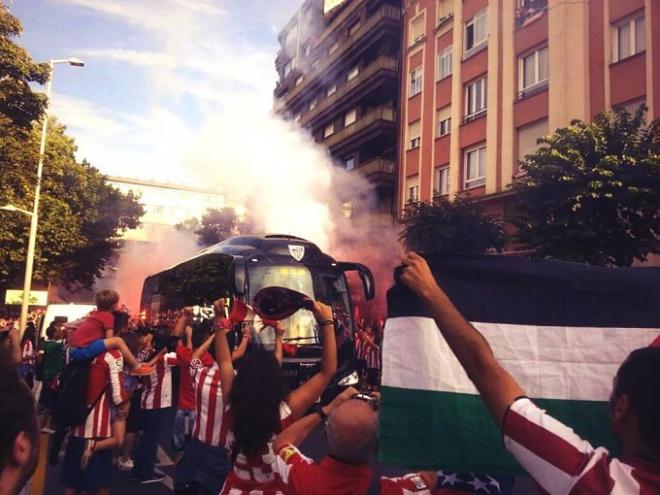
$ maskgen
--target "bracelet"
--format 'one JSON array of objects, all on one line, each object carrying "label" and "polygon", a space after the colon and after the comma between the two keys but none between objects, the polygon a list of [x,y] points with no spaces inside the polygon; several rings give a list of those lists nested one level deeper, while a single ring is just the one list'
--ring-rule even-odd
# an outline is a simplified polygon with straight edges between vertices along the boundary
[{"label": "bracelet", "polygon": [[318,321],[319,326],[323,326],[334,325],[334,321],[332,320],[321,320],[323,321]]}]

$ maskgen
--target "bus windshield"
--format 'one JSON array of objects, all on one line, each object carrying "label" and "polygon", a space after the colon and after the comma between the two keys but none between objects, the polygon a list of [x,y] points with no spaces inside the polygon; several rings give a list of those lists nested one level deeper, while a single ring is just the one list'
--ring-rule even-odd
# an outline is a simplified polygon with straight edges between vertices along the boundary
[{"label": "bus windshield", "polygon": [[[249,299],[251,302],[257,292],[263,288],[274,286],[285,287],[302,293],[311,298],[315,298],[313,281],[310,270],[303,266],[293,266],[279,265],[261,266],[255,265],[248,268]],[[315,319],[311,311],[305,310],[299,310],[290,317],[279,323],[286,330],[282,341],[304,345],[319,344]],[[253,335],[253,342],[269,348],[274,344],[274,332],[272,328],[268,327]],[[259,330],[261,326],[258,315],[255,319],[255,328]]]}]

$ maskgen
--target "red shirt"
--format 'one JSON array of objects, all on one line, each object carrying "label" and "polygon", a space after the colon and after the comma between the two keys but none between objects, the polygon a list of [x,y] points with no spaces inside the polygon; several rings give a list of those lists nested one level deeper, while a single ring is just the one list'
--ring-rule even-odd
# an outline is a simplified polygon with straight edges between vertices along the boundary
[{"label": "red shirt", "polygon": [[105,331],[114,327],[114,316],[109,311],[91,311],[77,327],[74,331],[69,340],[69,346],[77,348],[85,347],[93,342],[100,339],[105,339]]},{"label": "red shirt", "polygon": [[172,368],[177,366],[177,359],[175,353],[165,353],[157,362],[155,366],[156,372],[143,378],[143,384],[144,388],[141,400],[141,407],[146,410],[167,408],[172,406]]},{"label": "red shirt", "polygon": [[367,494],[371,483],[372,470],[368,464],[356,465],[345,463],[327,456],[318,464],[305,457],[296,447],[289,445],[280,450],[277,460],[286,466],[280,469],[284,482],[287,487],[287,493],[291,495],[304,495],[313,494],[318,495],[349,494],[356,495]]},{"label": "red shirt", "polygon": [[[177,405],[178,409],[192,411],[196,409],[195,398],[195,391],[192,382],[190,368],[193,351],[185,345],[179,343],[176,350],[176,356],[178,364],[180,380]],[[209,367],[213,365],[213,357],[207,352],[200,358],[201,364],[205,367]]]}]

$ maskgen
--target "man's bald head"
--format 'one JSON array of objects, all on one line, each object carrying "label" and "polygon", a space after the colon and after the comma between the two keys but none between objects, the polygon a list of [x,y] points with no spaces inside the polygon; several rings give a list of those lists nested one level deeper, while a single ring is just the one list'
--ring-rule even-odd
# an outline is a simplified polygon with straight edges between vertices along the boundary
[{"label": "man's bald head", "polygon": [[347,400],[331,413],[326,426],[329,454],[337,459],[351,463],[360,464],[369,463],[378,440],[378,414],[363,400]]}]

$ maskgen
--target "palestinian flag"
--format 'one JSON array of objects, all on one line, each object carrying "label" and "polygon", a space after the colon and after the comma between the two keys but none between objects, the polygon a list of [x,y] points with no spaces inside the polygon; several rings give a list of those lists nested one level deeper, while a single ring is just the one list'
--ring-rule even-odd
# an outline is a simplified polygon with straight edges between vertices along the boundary
[{"label": "palestinian flag", "polygon": [[[497,256],[430,256],[426,257],[437,280],[460,311],[486,338],[500,363],[517,379],[530,398],[594,445],[603,445],[615,451],[608,427],[608,400],[617,368],[633,349],[650,345],[660,334],[660,313],[658,299],[660,268],[604,268],[564,262]],[[398,283],[388,291],[388,319],[386,323],[383,356],[380,458],[381,462],[409,467],[480,473],[514,473],[520,470],[513,458],[505,451],[499,431],[475,389],[445,341],[426,307],[404,286]]]}]

